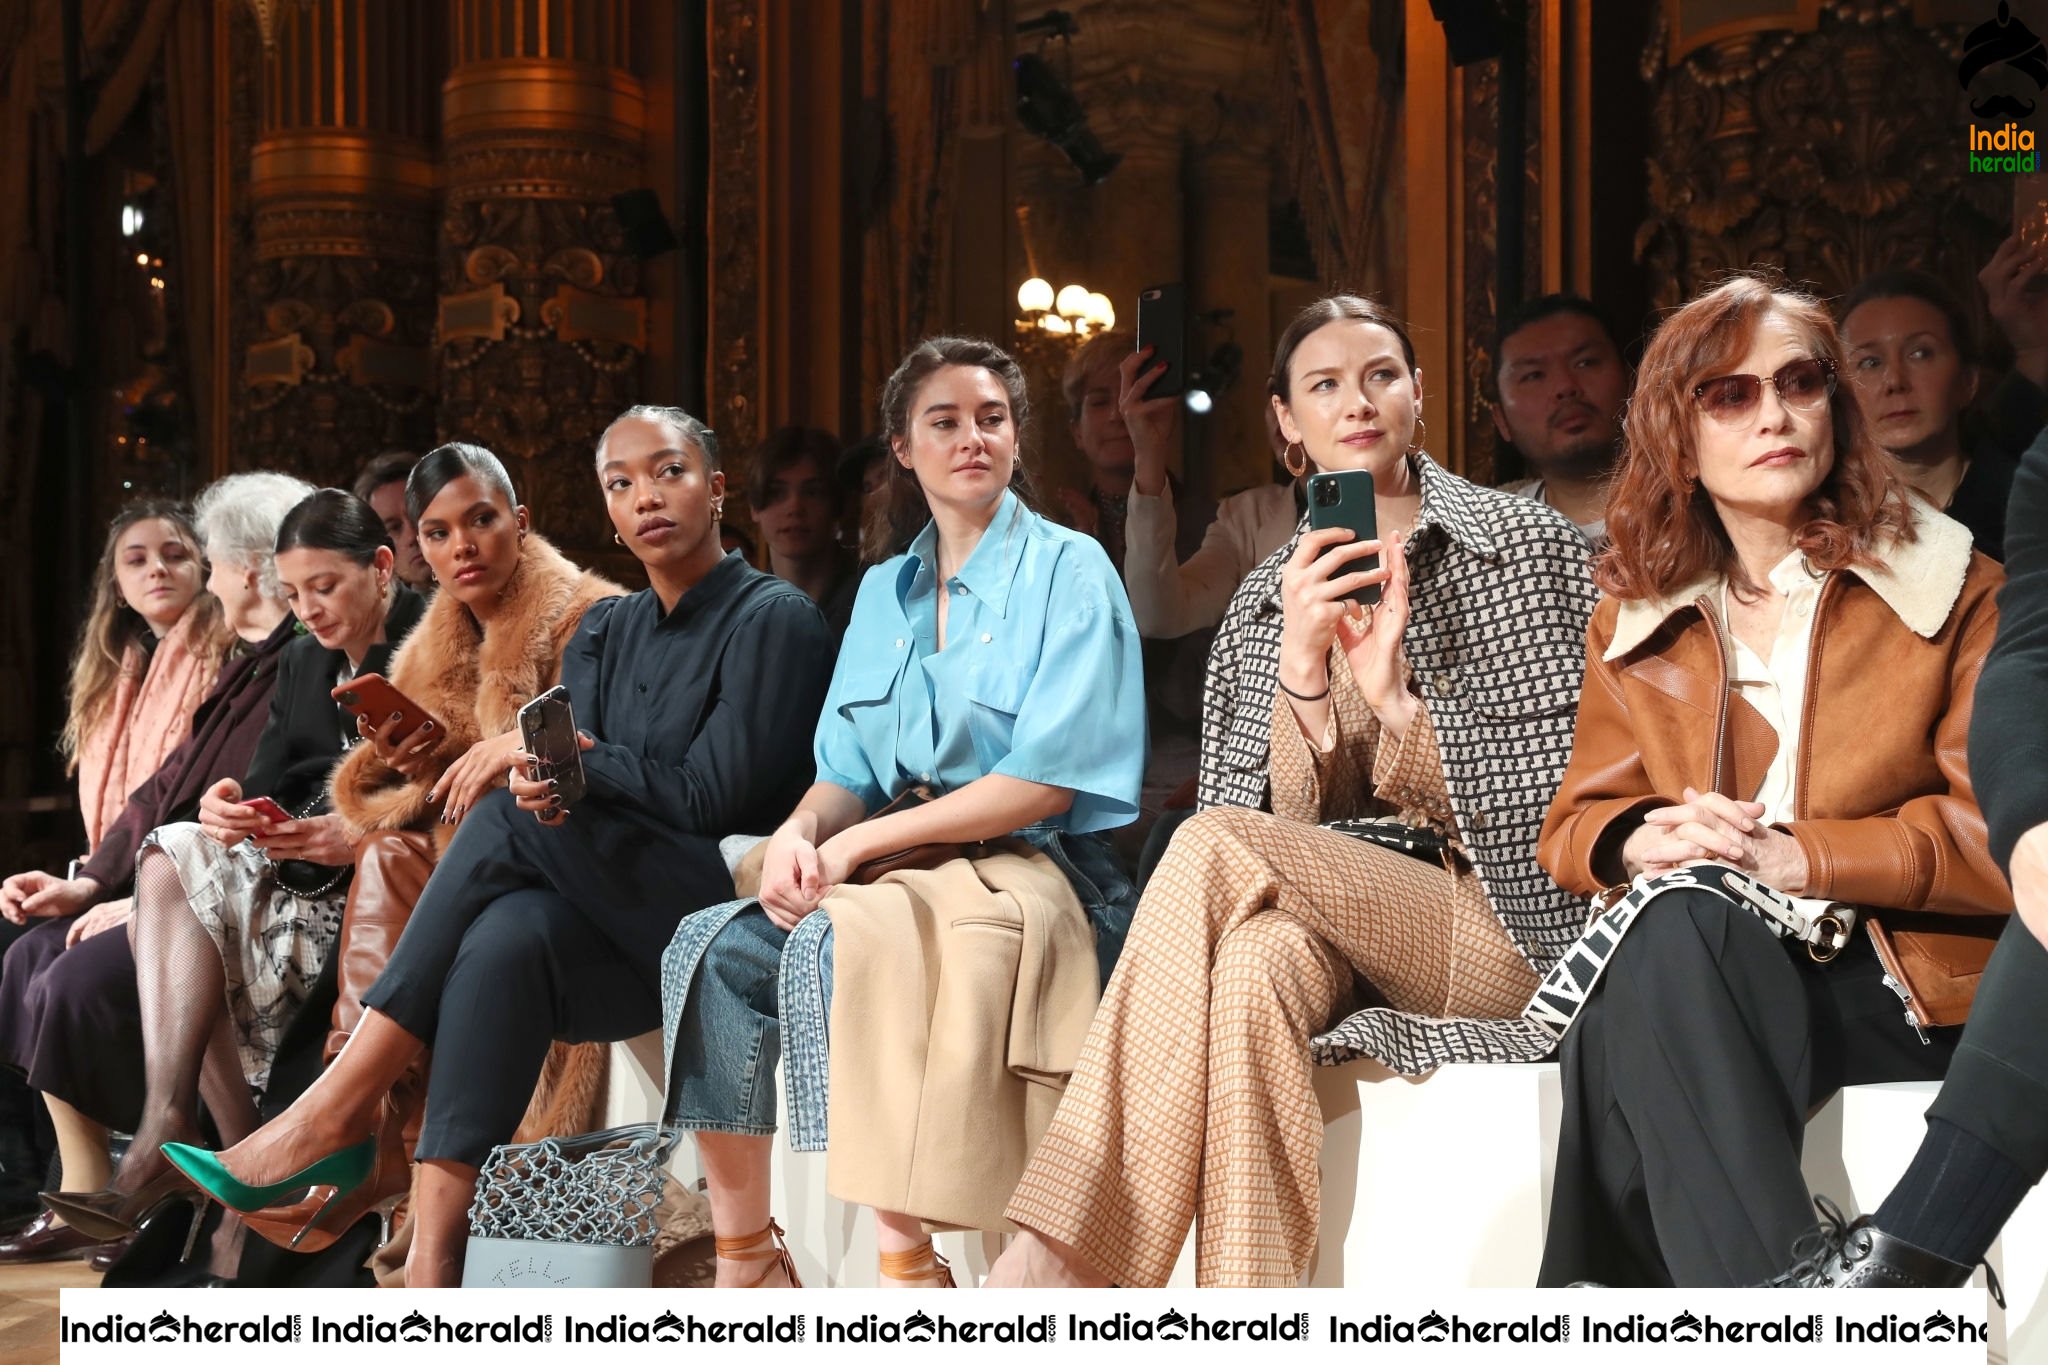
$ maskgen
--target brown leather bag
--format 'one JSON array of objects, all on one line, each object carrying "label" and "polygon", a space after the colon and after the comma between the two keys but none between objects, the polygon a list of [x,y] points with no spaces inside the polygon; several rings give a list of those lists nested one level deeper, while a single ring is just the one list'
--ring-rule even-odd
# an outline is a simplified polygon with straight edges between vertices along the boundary
[{"label": "brown leather bag", "polygon": [[[974,856],[984,845],[953,842],[932,842],[919,844],[868,861],[850,870],[846,880],[848,884],[861,885],[871,884],[890,872],[905,870],[934,870],[957,858]],[[929,787],[913,786],[906,789],[882,808],[866,818],[872,820],[927,804],[934,799]]]},{"label": "brown leather bag", "polygon": [[1966,915],[1886,910],[1866,915],[1864,922],[1880,962],[1900,992],[1907,1011],[1921,1029],[1965,1024],[1983,970],[2008,922],[2006,915]]},{"label": "brown leather bag", "polygon": [[[934,870],[958,857],[973,857],[984,849],[986,845],[951,842],[921,843],[866,862],[851,870],[845,880],[846,884],[859,885],[871,884],[890,872],[902,870]],[[763,839],[745,854],[733,872],[736,895],[742,898],[758,897],[762,867],[769,839]],[[927,803],[933,799],[929,787],[915,786],[907,789],[867,819],[871,820]]]}]

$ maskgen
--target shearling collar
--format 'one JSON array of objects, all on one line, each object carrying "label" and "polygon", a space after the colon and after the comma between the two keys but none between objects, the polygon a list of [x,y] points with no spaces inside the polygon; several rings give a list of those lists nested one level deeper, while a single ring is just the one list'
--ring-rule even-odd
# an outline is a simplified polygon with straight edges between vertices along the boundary
[{"label": "shearling collar", "polygon": [[[1970,531],[1911,494],[1905,498],[1915,537],[1912,541],[1892,541],[1879,548],[1880,565],[1848,568],[1874,591],[1912,632],[1929,639],[1941,630],[1960,595],[1973,553]],[[1721,575],[1709,575],[1659,598],[1622,601],[1619,608],[1614,635],[1602,659],[1611,662],[1640,646],[1675,613],[1693,607],[1699,599],[1720,587]]]}]

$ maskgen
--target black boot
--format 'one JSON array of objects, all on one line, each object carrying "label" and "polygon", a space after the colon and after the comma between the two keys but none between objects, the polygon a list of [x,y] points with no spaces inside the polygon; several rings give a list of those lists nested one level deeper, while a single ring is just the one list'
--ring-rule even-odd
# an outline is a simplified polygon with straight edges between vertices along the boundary
[{"label": "black boot", "polygon": [[[1823,1219],[1814,1230],[1802,1236],[1792,1249],[1794,1265],[1761,1287],[1828,1288],[1947,1288],[1965,1286],[1976,1268],[1951,1261],[1883,1232],[1867,1214],[1849,1223],[1835,1204],[1823,1195],[1813,1200]],[[2005,1306],[1999,1284],[1987,1269],[1991,1294],[2001,1307]]]}]

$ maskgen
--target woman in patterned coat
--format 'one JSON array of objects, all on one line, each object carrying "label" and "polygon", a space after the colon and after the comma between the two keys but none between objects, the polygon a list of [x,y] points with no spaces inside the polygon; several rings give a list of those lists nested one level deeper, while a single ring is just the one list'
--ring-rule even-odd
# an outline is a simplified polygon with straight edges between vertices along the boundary
[{"label": "woman in patterned coat", "polygon": [[[1421,452],[1420,379],[1403,325],[1369,299],[1338,295],[1309,306],[1279,338],[1269,387],[1294,466],[1371,471],[1382,540],[1347,544],[1347,532],[1302,530],[1241,585],[1213,647],[1204,713],[1200,811],[1176,836],[1145,895],[1057,1116],[1012,1197],[1007,1216],[1025,1230],[994,1268],[992,1283],[1163,1285],[1196,1216],[1199,1284],[1282,1287],[1300,1282],[1316,1242],[1321,1124],[1309,1066],[1367,1054],[1411,1074],[1448,1061],[1541,1057],[1549,1041],[1516,1017],[1545,969],[1572,939],[1583,911],[1536,867],[1536,834],[1568,757],[1593,589],[1579,532],[1554,511],[1453,477]],[[1383,815],[1449,835],[1452,851],[1438,864],[1316,827],[1326,821]],[[1344,595],[1377,582],[1385,595],[1377,608],[1352,609]],[[1354,1012],[1357,977],[1385,1004]]]}]

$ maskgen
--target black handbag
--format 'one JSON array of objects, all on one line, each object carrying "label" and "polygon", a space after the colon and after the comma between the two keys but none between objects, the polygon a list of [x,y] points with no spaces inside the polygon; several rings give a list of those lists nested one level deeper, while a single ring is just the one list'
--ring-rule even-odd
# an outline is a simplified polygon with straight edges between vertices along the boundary
[{"label": "black handbag", "polygon": [[1390,819],[1359,818],[1325,823],[1321,828],[1414,858],[1455,873],[1456,850],[1450,839],[1435,829],[1407,825]]}]

